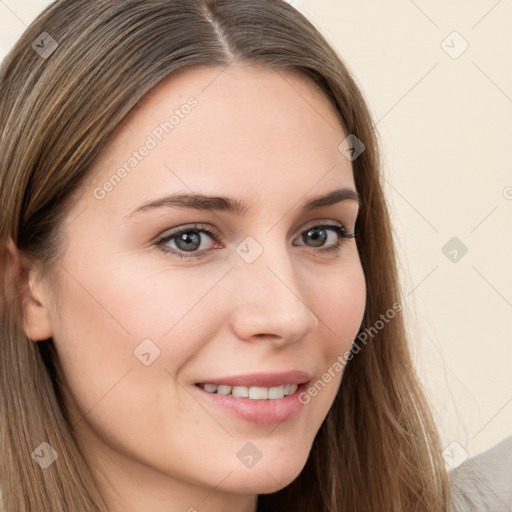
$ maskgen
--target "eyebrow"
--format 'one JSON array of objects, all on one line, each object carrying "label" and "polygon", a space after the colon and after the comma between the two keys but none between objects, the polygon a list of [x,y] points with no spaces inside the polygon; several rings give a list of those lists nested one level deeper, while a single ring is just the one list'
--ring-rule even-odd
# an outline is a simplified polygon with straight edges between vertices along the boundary
[{"label": "eyebrow", "polygon": [[[233,198],[218,196],[212,196],[201,194],[195,194],[181,193],[171,195],[151,201],[140,206],[125,217],[130,217],[137,213],[162,208],[170,208],[174,207],[183,208],[187,208],[205,211],[222,211],[241,216],[245,215],[249,208],[249,205],[243,201]],[[309,200],[300,206],[300,212],[310,211],[324,207],[330,206],[348,200],[354,201],[361,205],[361,199],[357,192],[351,188],[341,188]]]}]

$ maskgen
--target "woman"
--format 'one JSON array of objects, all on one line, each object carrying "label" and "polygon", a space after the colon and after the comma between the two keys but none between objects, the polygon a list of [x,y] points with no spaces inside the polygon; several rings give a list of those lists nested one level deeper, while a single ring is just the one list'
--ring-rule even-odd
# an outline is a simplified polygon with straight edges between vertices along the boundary
[{"label": "woman", "polygon": [[408,354],[388,211],[380,184],[378,144],[365,100],[343,63],[311,23],[286,2],[271,0],[72,0],[55,1],[26,31],[3,63],[0,76],[1,162],[0,166],[2,265],[5,293],[2,304],[1,363],[2,486],[6,510],[159,511],[447,511],[451,500],[437,432]]}]

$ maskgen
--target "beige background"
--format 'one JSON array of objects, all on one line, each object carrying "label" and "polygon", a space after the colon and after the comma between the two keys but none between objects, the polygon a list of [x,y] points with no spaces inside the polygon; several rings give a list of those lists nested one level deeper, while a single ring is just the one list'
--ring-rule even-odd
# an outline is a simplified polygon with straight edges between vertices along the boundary
[{"label": "beige background", "polygon": [[[512,0],[459,1],[419,0],[356,1],[352,0],[292,0],[292,4],[302,11],[337,49],[365,93],[380,134],[384,160],[384,174],[401,261],[406,310],[416,364],[426,386],[446,448],[446,461],[452,467],[512,434],[512,143]],[[30,22],[49,2],[42,0],[0,0],[0,54],[2,58]],[[457,245],[441,250],[453,236]],[[462,256],[460,243],[469,250]]]}]

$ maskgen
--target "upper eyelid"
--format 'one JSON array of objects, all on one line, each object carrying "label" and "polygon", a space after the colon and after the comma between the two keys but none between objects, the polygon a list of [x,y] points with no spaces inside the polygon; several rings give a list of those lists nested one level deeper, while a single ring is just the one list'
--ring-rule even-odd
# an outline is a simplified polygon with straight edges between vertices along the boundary
[{"label": "upper eyelid", "polygon": [[[219,230],[211,225],[204,223],[192,223],[188,225],[178,226],[169,230],[168,230],[158,237],[159,240],[179,235],[180,233],[190,231],[205,231],[209,235],[221,236]],[[348,232],[350,231],[346,223],[329,219],[320,219],[306,223],[299,233],[317,226],[323,226],[331,224],[338,225],[343,228]],[[208,232],[212,230],[212,233]]]}]

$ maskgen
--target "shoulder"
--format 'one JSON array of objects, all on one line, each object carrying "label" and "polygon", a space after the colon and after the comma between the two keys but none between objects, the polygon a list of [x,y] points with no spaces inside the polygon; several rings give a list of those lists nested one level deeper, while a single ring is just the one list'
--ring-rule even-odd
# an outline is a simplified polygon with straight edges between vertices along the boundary
[{"label": "shoulder", "polygon": [[512,435],[483,452],[468,459],[449,473],[450,477],[452,494],[453,512],[510,512],[512,508]]}]

